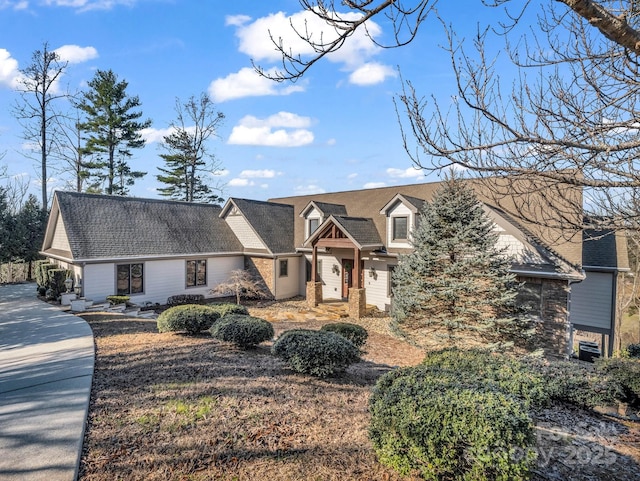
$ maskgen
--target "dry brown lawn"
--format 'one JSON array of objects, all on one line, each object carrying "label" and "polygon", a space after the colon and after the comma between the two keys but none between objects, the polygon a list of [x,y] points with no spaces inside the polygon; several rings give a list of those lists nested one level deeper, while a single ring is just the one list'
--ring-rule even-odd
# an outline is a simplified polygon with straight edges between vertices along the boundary
[{"label": "dry brown lawn", "polygon": [[[328,480],[412,480],[416,478],[400,476],[377,462],[367,435],[369,394],[378,377],[394,367],[418,364],[424,355],[421,351],[390,335],[381,319],[363,320],[370,333],[364,361],[353,366],[340,377],[322,380],[293,373],[280,361],[271,356],[268,344],[246,352],[212,339],[208,334],[195,337],[157,333],[155,321],[110,314],[83,314],[94,331],[97,353],[91,404],[80,470],[81,480]],[[544,433],[554,433],[541,436],[545,449],[535,479],[565,480],[640,479],[637,427],[590,414],[551,409],[540,414],[539,424]],[[276,333],[295,327],[319,328],[325,321],[274,321]],[[593,454],[598,448],[609,457],[602,464]],[[575,457],[581,450],[590,455],[589,459]],[[265,313],[253,308],[252,314],[259,316]]]}]

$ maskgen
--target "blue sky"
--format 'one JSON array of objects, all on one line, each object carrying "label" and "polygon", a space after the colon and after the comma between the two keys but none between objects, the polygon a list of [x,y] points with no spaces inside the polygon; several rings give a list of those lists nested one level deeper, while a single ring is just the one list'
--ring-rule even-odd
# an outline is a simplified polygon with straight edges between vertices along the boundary
[{"label": "blue sky", "polygon": [[[393,99],[402,89],[397,66],[423,96],[435,94],[445,106],[455,91],[447,55],[437,46],[445,40],[441,25],[434,20],[425,23],[416,40],[406,48],[386,50],[375,47],[367,38],[353,38],[339,53],[318,63],[297,83],[276,83],[258,77],[252,70],[251,60],[267,69],[278,65],[278,57],[269,40],[268,30],[287,39],[290,21],[304,22],[304,16],[297,0],[261,2],[242,0],[231,2],[208,0],[0,0],[0,151],[6,153],[0,164],[6,166],[10,175],[31,179],[34,194],[39,192],[38,163],[23,156],[22,129],[10,112],[19,97],[13,88],[20,70],[29,64],[32,53],[46,42],[70,63],[60,87],[75,90],[83,87],[93,76],[96,69],[111,70],[128,83],[128,94],[139,96],[144,116],[153,120],[152,128],[145,133],[147,147],[133,152],[130,167],[149,173],[131,189],[131,196],[155,197],[157,166],[161,165],[159,142],[174,116],[174,102],[206,91],[226,118],[211,146],[223,169],[218,179],[224,186],[223,196],[258,199],[396,185],[435,180],[414,169],[403,147]],[[440,15],[455,23],[459,36],[473,36],[479,23],[483,25],[500,15],[500,11],[483,7],[479,0],[441,3]],[[370,29],[383,41],[393,33],[382,17]],[[64,189],[68,174],[53,171],[49,183],[52,188]]]}]

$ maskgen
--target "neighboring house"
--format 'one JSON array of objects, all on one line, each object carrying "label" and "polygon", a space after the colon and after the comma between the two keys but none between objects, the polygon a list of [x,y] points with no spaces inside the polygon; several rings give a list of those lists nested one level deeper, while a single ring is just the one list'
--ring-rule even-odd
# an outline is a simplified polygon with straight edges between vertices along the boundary
[{"label": "neighboring house", "polygon": [[[278,300],[305,294],[311,306],[332,299],[348,301],[351,316],[362,316],[368,304],[387,311],[392,304],[391,274],[399,256],[411,250],[411,230],[419,223],[421,206],[431,199],[439,183],[428,183],[383,188],[272,199],[268,202],[230,198],[222,208],[199,204],[62,192],[55,193],[43,249],[44,255],[74,272],[75,280],[82,284],[84,297],[100,300],[111,294],[130,294],[133,302],[165,302],[168,296],[186,293],[200,293],[211,297],[210,290],[225,279],[233,269],[246,268],[260,276],[271,295]],[[569,302],[571,289],[584,280],[582,233],[540,227],[536,223],[517,220],[518,201],[496,207],[485,200],[484,207],[499,234],[499,243],[514,259],[512,270],[524,284],[519,298],[540,322],[547,338],[546,347],[549,355],[566,356],[570,348]],[[593,299],[584,296],[580,301],[573,300],[572,309],[592,310]],[[604,243],[594,242],[589,248],[607,248]],[[609,298],[615,300],[614,285]]]}]

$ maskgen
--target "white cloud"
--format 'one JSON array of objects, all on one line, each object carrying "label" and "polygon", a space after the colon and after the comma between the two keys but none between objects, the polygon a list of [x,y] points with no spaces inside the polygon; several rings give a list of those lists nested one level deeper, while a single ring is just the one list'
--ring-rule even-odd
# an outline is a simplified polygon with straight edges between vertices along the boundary
[{"label": "white cloud", "polygon": [[0,10],[7,9],[20,10],[24,10],[28,8],[29,4],[28,0],[20,0],[16,1],[10,0],[0,0]]},{"label": "white cloud", "polygon": [[98,57],[98,51],[93,47],[82,47],[75,45],[65,45],[55,50],[55,51],[60,57],[61,60],[74,64],[81,63]]},{"label": "white cloud", "polygon": [[82,11],[95,10],[109,10],[119,5],[130,6],[134,5],[138,0],[46,0],[43,2],[46,6],[61,7],[68,7]]},{"label": "white cloud", "polygon": [[327,143],[328,146],[332,146],[336,144],[337,142],[335,138],[332,138],[328,140]]},{"label": "white cloud", "polygon": [[363,185],[363,189],[371,189],[385,187],[386,185],[386,183],[382,182],[368,182],[370,183],[366,183]]},{"label": "white cloud", "polygon": [[296,186],[294,189],[296,195],[304,195],[319,194],[326,193],[326,190],[314,184],[310,184],[305,186]]},{"label": "white cloud", "polygon": [[311,124],[311,119],[286,112],[280,112],[265,119],[261,119],[249,115],[241,119],[238,125],[234,126],[228,140],[228,144],[243,145],[256,145],[278,147],[297,147],[311,144],[314,139],[313,133],[305,128]]},{"label": "white cloud", "polygon": [[404,170],[400,169],[393,168],[389,168],[385,171],[390,177],[395,178],[404,178],[402,179],[411,178],[416,178],[416,179],[424,177],[424,173],[421,169],[417,169],[413,167],[411,167]]},{"label": "white cloud", "polygon": [[[328,43],[337,37],[336,29],[327,25],[319,16],[306,10],[290,15],[280,11],[254,20],[245,16],[227,17],[226,24],[237,27],[235,33],[239,40],[239,50],[258,63],[281,63],[282,54],[276,45],[280,45],[294,57],[300,57],[303,61],[311,58],[317,54],[313,47],[303,37],[308,37],[318,42]],[[345,41],[341,48],[325,57],[329,61],[342,64],[342,69],[351,73],[348,80],[355,85],[371,85],[381,83],[388,77],[396,75],[394,70],[382,64],[368,61],[383,50],[370,39],[379,36],[383,31],[378,24],[370,20],[366,24],[366,29],[359,29]],[[362,15],[353,12],[337,13],[341,20],[352,21],[360,19]],[[276,73],[272,69],[269,73]]]},{"label": "white cloud", "polygon": [[347,178],[350,180],[355,179],[358,175],[358,173],[352,173],[347,176]]},{"label": "white cloud", "polygon": [[168,128],[164,129],[146,128],[141,131],[141,134],[146,143],[153,143],[157,142],[159,143],[163,142],[163,138],[171,134],[175,130],[172,126]]},{"label": "white cloud", "polygon": [[256,184],[248,179],[236,178],[234,178],[229,181],[227,185],[231,187],[242,187],[253,186]]},{"label": "white cloud", "polygon": [[10,52],[5,49],[0,49],[0,85],[4,85],[13,88],[18,86],[21,76],[18,65],[18,61],[16,59],[12,58]]},{"label": "white cloud", "polygon": [[359,67],[349,75],[349,82],[356,85],[365,86],[373,85],[381,83],[385,81],[387,77],[396,77],[396,72],[388,66],[375,62],[367,63]]},{"label": "white cloud", "polygon": [[229,15],[225,17],[225,26],[237,26],[239,27],[251,21],[251,17],[246,15],[240,15]]},{"label": "white cloud", "polygon": [[240,173],[239,177],[244,179],[255,178],[273,178],[277,175],[280,175],[280,173],[276,173],[276,171],[269,169],[263,170],[244,170]]},{"label": "white cloud", "polygon": [[305,90],[304,82],[296,85],[290,84],[282,84],[266,78],[259,75],[253,68],[246,67],[235,73],[230,74],[226,77],[216,79],[209,84],[208,92],[212,100],[219,103],[240,98],[258,96],[270,96],[287,95]]}]

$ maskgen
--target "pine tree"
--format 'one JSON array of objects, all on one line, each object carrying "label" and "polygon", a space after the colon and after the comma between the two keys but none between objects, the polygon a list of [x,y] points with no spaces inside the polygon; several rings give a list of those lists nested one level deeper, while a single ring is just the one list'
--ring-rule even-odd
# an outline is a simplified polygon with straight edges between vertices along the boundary
[{"label": "pine tree", "polygon": [[46,224],[46,214],[42,212],[41,207],[37,199],[34,195],[30,195],[25,203],[17,214],[16,219],[16,231],[14,234],[19,241],[19,246],[16,252],[16,256],[29,264],[27,276],[31,280],[33,271],[32,266],[34,261],[41,258],[39,252],[42,246]]},{"label": "pine tree", "polygon": [[519,330],[519,321],[508,315],[513,314],[517,289],[514,275],[509,272],[511,262],[502,250],[496,247],[498,236],[491,221],[471,188],[452,174],[435,193],[431,203],[425,203],[416,228],[412,233],[413,252],[400,256],[398,264],[393,273],[393,316],[400,330],[417,338],[426,335],[441,337],[448,344],[457,344],[464,336],[470,334],[477,340],[497,339],[506,336],[510,338]]},{"label": "pine tree", "polygon": [[127,81],[118,81],[117,77],[111,70],[107,71],[97,70],[95,76],[88,84],[90,89],[83,93],[83,97],[78,106],[86,116],[86,121],[81,123],[80,127],[87,135],[84,154],[96,155],[98,170],[94,175],[101,181],[106,181],[106,193],[110,194],[127,195],[129,186],[147,173],[132,170],[127,161],[132,156],[131,149],[141,148],[146,144],[140,132],[151,125],[151,120],[139,121],[142,115],[141,111],[135,111],[141,104],[137,96],[129,97],[126,92]]},{"label": "pine tree", "polygon": [[208,182],[210,175],[214,175],[220,172],[220,165],[213,154],[208,152],[207,144],[211,137],[216,136],[218,127],[225,117],[220,111],[216,112],[213,103],[206,94],[201,94],[199,98],[191,97],[183,105],[177,98],[175,109],[178,117],[171,125],[173,129],[172,133],[164,137],[163,147],[167,152],[159,156],[165,161],[165,168],[159,167],[160,174],[155,177],[166,186],[158,189],[159,194],[175,199],[191,202],[200,202],[219,203],[221,199],[216,192],[220,193],[220,188],[213,186]]}]

